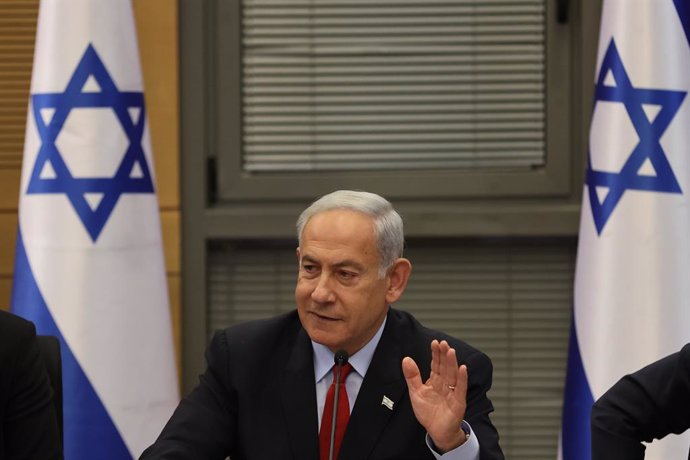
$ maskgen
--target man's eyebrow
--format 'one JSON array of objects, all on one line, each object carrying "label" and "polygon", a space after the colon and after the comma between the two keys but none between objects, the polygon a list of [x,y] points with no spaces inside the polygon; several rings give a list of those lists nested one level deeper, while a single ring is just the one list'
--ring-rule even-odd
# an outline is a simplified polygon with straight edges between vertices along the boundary
[{"label": "man's eyebrow", "polygon": [[358,271],[363,271],[365,267],[361,264],[353,260],[346,259],[335,264],[334,265],[335,268],[350,268],[350,267]]},{"label": "man's eyebrow", "polygon": [[[352,268],[358,271],[364,271],[365,267],[360,263],[354,260],[350,259],[345,259],[334,264],[333,267],[337,269],[346,268]],[[304,263],[304,262],[321,265],[321,263],[315,258],[309,255],[302,255],[300,263]]]},{"label": "man's eyebrow", "polygon": [[316,264],[320,263],[314,258],[308,255],[302,255],[300,259],[300,263],[305,262],[316,263]]}]

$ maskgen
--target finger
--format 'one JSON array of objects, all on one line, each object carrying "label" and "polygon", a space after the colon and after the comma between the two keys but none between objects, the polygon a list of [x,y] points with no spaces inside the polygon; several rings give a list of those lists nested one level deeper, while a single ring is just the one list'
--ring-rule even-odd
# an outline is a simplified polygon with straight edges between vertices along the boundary
[{"label": "finger", "polygon": [[439,343],[436,339],[431,342],[431,357],[432,355],[431,364],[431,372],[436,374],[440,374],[440,352]]},{"label": "finger", "polygon": [[444,353],[443,341],[439,342],[435,341],[437,345],[436,348],[436,354],[435,358],[438,357],[437,360],[437,373],[442,376],[444,363],[443,361]]},{"label": "finger", "polygon": [[440,345],[441,357],[440,372],[443,383],[447,386],[455,386],[457,367],[457,361],[455,361],[455,350],[451,348],[446,341],[442,341]]},{"label": "finger", "polygon": [[402,369],[404,376],[406,380],[409,391],[414,392],[419,390],[423,386],[419,369],[416,363],[413,359],[409,357],[405,357],[402,361]]},{"label": "finger", "polygon": [[458,368],[456,384],[456,388],[455,392],[457,397],[461,397],[463,401],[466,399],[467,390],[468,388],[468,371],[467,366],[463,364]]},{"label": "finger", "polygon": [[432,356],[431,367],[431,373],[428,382],[437,391],[441,391],[443,385],[443,381],[441,375],[441,367],[442,359],[440,345],[436,339],[431,342],[431,352]]},{"label": "finger", "polygon": [[457,404],[456,409],[457,410],[456,414],[458,418],[464,419],[467,406],[466,397],[467,399],[468,379],[468,371],[466,365],[461,365],[458,369],[458,375],[456,388],[453,392],[453,397]]},{"label": "finger", "polygon": [[[452,386],[454,381],[449,378],[451,371],[448,360],[447,355],[450,349],[448,342],[444,340],[439,343],[439,372],[436,384],[434,388],[442,394],[447,394],[450,390],[449,384]],[[456,370],[457,365],[453,363],[452,371]]]}]

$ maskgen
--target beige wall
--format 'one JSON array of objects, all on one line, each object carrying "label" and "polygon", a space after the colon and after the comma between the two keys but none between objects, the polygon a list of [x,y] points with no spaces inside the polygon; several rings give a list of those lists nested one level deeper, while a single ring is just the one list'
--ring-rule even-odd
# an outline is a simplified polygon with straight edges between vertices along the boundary
[{"label": "beige wall", "polygon": [[[172,0],[133,0],[144,78],[146,103],[154,154],[170,297],[176,348],[179,364],[180,348],[180,302],[181,294],[180,271],[180,224],[178,51],[177,2]],[[19,184],[27,100],[29,89],[38,0],[21,2],[0,0],[0,64],[0,308],[9,308],[13,270]]]},{"label": "beige wall", "polygon": [[181,284],[180,181],[179,164],[180,160],[179,143],[178,21],[177,1],[169,0],[133,0],[137,26],[145,89],[145,95],[157,177],[157,187],[161,214],[166,264],[178,368],[180,371],[181,341]]}]

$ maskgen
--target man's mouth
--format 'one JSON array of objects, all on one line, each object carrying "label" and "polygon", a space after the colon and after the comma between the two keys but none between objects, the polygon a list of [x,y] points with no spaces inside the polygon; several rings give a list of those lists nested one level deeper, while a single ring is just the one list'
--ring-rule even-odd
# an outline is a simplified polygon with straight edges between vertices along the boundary
[{"label": "man's mouth", "polygon": [[315,312],[312,312],[312,314],[316,316],[319,320],[328,321],[337,321],[340,319],[338,318],[337,318],[320,314]]}]

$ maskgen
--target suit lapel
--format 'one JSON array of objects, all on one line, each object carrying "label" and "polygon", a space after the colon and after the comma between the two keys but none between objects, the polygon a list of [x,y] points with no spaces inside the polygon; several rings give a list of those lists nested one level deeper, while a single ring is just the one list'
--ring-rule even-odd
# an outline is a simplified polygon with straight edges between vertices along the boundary
[{"label": "suit lapel", "polygon": [[318,438],[317,415],[314,373],[313,366],[313,353],[310,341],[305,331],[301,328],[285,368],[281,395],[286,417],[287,430],[293,454],[293,458],[301,460],[306,459],[318,459]]},{"label": "suit lapel", "polygon": [[[396,409],[397,405],[407,390],[401,368],[402,353],[396,334],[396,327],[393,316],[389,315],[383,334],[375,352],[353,409],[339,454],[339,460],[361,460],[367,458],[379,439],[383,430]],[[384,396],[393,403],[393,410],[383,404]]]}]

